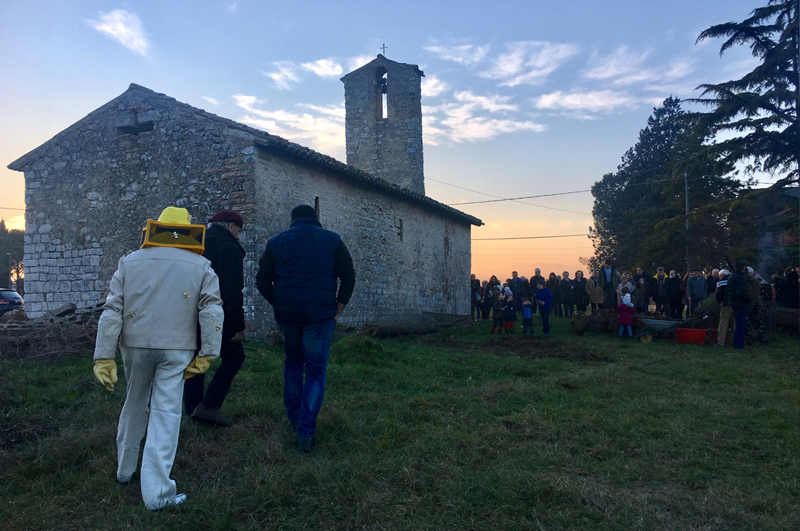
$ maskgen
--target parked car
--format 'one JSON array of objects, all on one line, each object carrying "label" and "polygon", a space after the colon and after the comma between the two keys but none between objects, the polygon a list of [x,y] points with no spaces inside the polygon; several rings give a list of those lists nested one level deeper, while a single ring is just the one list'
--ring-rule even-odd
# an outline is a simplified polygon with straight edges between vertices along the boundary
[{"label": "parked car", "polygon": [[0,315],[14,310],[24,309],[24,302],[22,298],[15,290],[6,288],[0,288]]}]

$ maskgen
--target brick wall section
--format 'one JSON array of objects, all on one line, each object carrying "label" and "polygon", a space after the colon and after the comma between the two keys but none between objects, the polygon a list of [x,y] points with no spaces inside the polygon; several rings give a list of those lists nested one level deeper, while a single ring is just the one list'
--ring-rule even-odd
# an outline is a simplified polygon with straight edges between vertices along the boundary
[{"label": "brick wall section", "polygon": [[[379,54],[377,59],[343,77],[346,107],[346,150],[348,163],[387,181],[424,195],[424,182],[421,104],[421,78],[423,74],[416,65],[403,64],[388,60]],[[378,109],[381,104],[381,94],[378,88],[378,69],[385,69],[387,73],[387,117],[382,120],[378,119]]]}]

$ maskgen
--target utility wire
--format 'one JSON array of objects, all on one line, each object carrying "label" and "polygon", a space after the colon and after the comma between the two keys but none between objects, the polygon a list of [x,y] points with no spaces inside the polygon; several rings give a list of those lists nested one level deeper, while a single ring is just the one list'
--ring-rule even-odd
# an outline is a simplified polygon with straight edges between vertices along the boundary
[{"label": "utility wire", "polygon": [[[493,200],[489,200],[448,204],[448,206],[452,206],[476,204],[509,201],[517,201],[523,199],[529,199],[536,198],[557,196],[574,194],[591,192],[591,188],[586,190],[581,190],[566,192],[528,196],[508,198],[500,198]],[[683,177],[679,178],[675,178],[649,181],[644,183],[639,183],[625,184],[624,187],[640,186],[645,185],[650,185],[654,183],[674,181],[679,180],[683,180]],[[474,192],[474,190],[469,190],[463,187],[463,189]],[[485,194],[493,197],[497,197],[490,194]],[[545,209],[550,207],[541,207]],[[445,185],[449,183],[441,183]]]},{"label": "utility wire", "polygon": [[23,208],[4,207],[0,207],[0,210],[13,210],[24,211],[27,209]]},{"label": "utility wire", "polygon": [[592,190],[579,190],[577,191],[565,192],[549,194],[544,194],[531,196],[527,196],[511,198],[503,198],[499,199],[478,201],[470,202],[466,202],[450,204],[448,206],[466,205],[488,203],[510,201],[515,201],[523,199],[529,199],[536,198],[557,196],[574,194],[590,192]]},{"label": "utility wire", "polygon": [[502,240],[511,240],[534,239],[562,238],[569,237],[576,237],[580,236],[587,237],[589,236],[586,234],[573,234],[569,235],[555,235],[541,236],[519,237],[492,238],[474,238],[470,241],[479,241]]},{"label": "utility wire", "polygon": [[[500,199],[504,199],[502,197],[491,194],[484,192],[474,190],[429,178],[425,178],[427,180],[435,182],[456,188],[475,193]],[[584,212],[580,212],[562,209],[535,204],[518,201],[511,199],[521,204],[546,209],[563,212],[576,214],[581,215],[590,216],[592,215]]]}]

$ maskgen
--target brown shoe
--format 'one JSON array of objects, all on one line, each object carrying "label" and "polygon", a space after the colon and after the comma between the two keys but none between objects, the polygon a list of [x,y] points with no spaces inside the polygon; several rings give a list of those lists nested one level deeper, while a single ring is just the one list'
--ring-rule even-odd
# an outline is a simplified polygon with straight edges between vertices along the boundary
[{"label": "brown shoe", "polygon": [[233,425],[233,422],[229,419],[221,414],[219,408],[208,408],[201,402],[192,413],[191,418],[212,424],[216,426],[229,427]]}]

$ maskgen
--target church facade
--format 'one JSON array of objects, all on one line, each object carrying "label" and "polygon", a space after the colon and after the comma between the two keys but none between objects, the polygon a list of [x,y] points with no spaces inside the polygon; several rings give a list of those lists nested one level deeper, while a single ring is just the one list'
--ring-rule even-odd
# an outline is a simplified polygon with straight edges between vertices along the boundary
[{"label": "church facade", "polygon": [[[271,309],[254,288],[258,261],[268,239],[289,226],[291,208],[301,203],[314,206],[324,227],[338,232],[353,254],[358,286],[341,322],[352,325],[413,322],[423,312],[462,314],[469,313],[470,226],[482,224],[478,219],[426,197],[423,191],[421,128],[406,121],[397,135],[392,128],[393,112],[353,134],[368,141],[358,147],[350,144],[352,101],[346,98],[349,165],[287,140],[184,104],[133,83],[127,91],[8,166],[25,173],[26,191],[25,276],[26,308],[33,317],[70,301],[84,306],[103,301],[119,258],[138,248],[143,221],[156,217],[166,205],[186,207],[197,223],[204,223],[216,210],[231,209],[241,213],[247,223],[240,239],[245,249],[245,307],[248,330],[261,333],[273,327]],[[348,76],[371,71],[360,92],[376,94],[380,68],[389,71],[389,97],[393,88],[392,63],[381,56]],[[373,166],[350,157],[351,149],[373,160]],[[358,88],[344,77],[346,92]],[[414,146],[409,133],[420,130]],[[395,144],[402,137],[404,157]],[[368,136],[375,133],[382,135],[379,143]]]}]

